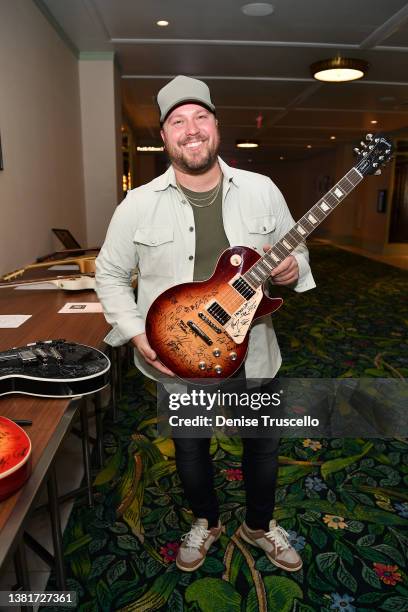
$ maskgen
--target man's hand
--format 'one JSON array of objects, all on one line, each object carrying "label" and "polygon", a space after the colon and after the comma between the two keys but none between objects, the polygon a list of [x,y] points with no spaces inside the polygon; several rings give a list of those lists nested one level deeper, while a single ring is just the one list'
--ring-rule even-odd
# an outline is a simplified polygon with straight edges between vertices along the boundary
[{"label": "man's hand", "polygon": [[[285,259],[272,271],[271,276],[273,284],[280,285],[292,285],[296,283],[299,277],[299,269],[298,264],[296,259],[292,254]],[[272,245],[266,245],[262,248],[266,252],[272,248]]]},{"label": "man's hand", "polygon": [[176,375],[161,363],[157,358],[155,351],[151,347],[148,341],[145,332],[132,338],[132,342],[135,347],[146,362],[164,374],[174,377]]}]

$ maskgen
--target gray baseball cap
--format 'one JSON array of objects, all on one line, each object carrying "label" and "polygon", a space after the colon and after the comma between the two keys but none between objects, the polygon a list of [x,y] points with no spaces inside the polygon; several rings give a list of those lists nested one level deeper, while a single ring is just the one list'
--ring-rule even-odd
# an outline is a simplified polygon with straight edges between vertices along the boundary
[{"label": "gray baseball cap", "polygon": [[212,112],[216,111],[211,99],[209,87],[203,81],[189,77],[179,75],[166,84],[157,94],[157,101],[160,111],[160,122],[163,123],[170,111],[175,107],[185,102],[196,102],[208,108]]}]

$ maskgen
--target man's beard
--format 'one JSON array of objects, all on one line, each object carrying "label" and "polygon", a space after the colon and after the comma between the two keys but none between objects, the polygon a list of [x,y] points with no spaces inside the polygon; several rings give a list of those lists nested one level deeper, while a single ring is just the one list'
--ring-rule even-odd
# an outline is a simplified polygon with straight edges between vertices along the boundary
[{"label": "man's beard", "polygon": [[[208,146],[206,153],[195,158],[193,156],[189,157],[185,150],[170,146],[166,142],[166,152],[172,164],[178,169],[188,174],[203,174],[212,168],[216,164],[218,152],[220,142],[218,134],[212,145]],[[206,139],[203,144],[208,143]]]}]

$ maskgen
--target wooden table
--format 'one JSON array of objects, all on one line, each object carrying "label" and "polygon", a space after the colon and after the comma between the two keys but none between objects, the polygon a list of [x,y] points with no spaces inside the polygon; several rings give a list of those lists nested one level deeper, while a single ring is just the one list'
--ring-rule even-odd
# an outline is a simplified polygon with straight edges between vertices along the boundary
[{"label": "wooden table", "polygon": [[[47,480],[50,504],[54,504],[54,513],[50,507],[52,522],[53,536],[54,546],[61,547],[59,552],[62,556],[62,540],[59,519],[55,472],[53,466],[55,456],[64,438],[70,430],[73,420],[79,408],[79,401],[70,399],[47,399],[18,395],[6,395],[0,398],[0,414],[13,419],[29,419],[33,421],[33,426],[25,428],[32,441],[32,475],[25,485],[11,497],[0,503],[0,567],[15,553],[16,567],[20,566],[22,580],[27,581],[26,570],[22,553],[22,538],[25,526],[41,486]],[[57,314],[66,302],[97,302],[97,297],[94,291],[68,292],[57,290],[19,290],[8,288],[0,290],[0,314],[28,314],[33,315],[17,329],[0,329],[0,351],[23,345],[29,342],[61,338],[71,341],[101,348],[105,336],[109,329],[102,313],[87,313]],[[59,575],[60,582],[64,583],[64,575]],[[44,277],[44,269],[40,274]]]}]

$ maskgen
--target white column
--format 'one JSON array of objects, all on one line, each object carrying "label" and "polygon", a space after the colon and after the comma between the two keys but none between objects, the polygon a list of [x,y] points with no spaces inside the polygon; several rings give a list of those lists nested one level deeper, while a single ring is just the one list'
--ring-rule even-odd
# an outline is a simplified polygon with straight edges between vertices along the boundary
[{"label": "white column", "polygon": [[87,227],[87,245],[91,247],[101,245],[104,239],[108,225],[116,206],[122,198],[121,116],[120,95],[120,79],[114,60],[114,54],[109,51],[99,53],[81,53],[79,60],[80,93],[85,200]]}]

